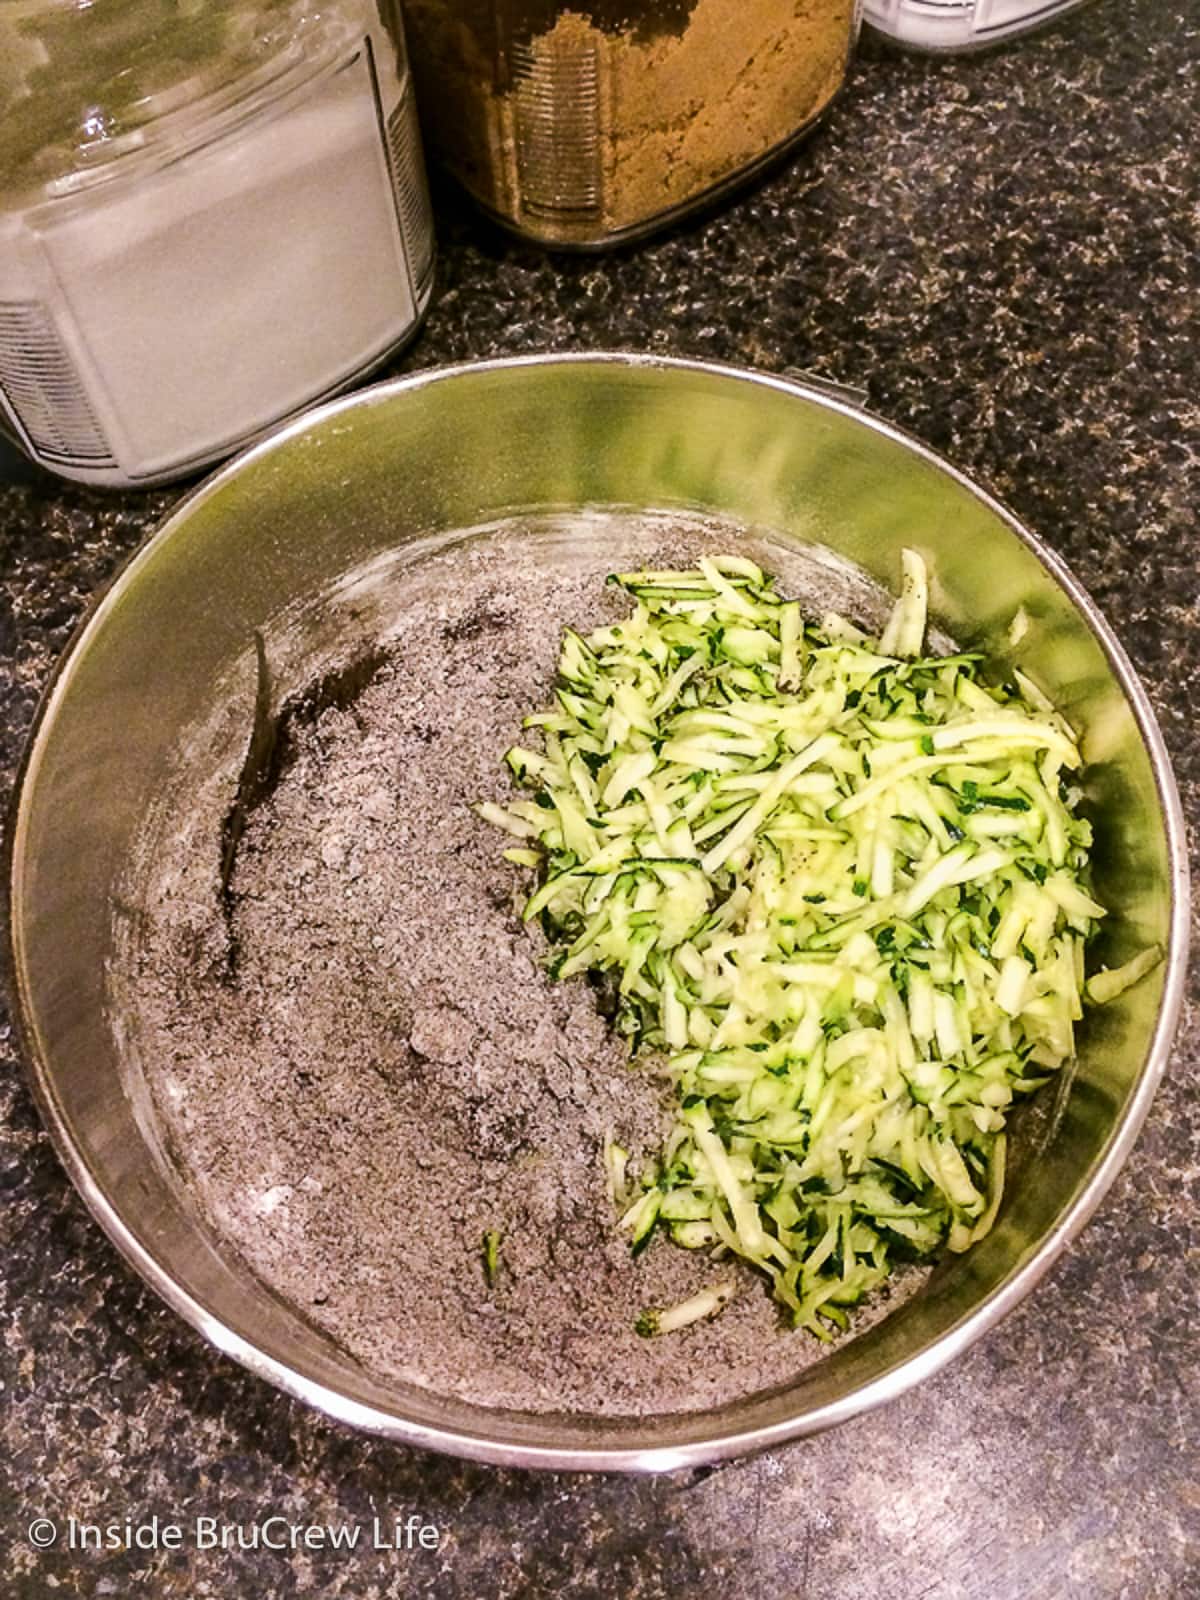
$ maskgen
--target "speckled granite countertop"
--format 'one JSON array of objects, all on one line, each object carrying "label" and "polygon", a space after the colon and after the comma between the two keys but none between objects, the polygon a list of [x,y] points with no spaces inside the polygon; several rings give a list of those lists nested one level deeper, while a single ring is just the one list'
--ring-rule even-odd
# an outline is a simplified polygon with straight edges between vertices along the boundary
[{"label": "speckled granite countertop", "polygon": [[[1200,1276],[1200,1054],[1193,1012],[1138,1147],[1095,1220],[1036,1296],[957,1363],[890,1407],[820,1438],[683,1482],[538,1477],[467,1466],[358,1437],[286,1400],[210,1350],[150,1294],[114,1254],[65,1180],[12,1059],[3,1063],[0,1162],[5,1250],[0,1591],[6,1596],[352,1597],[706,1596],[706,1600],[903,1597],[1027,1600],[1179,1597],[1200,1595],[1200,1403],[1197,1281]],[[1054,32],[980,59],[942,62],[897,58],[869,46],[830,122],[789,167],[743,201],[642,250],[600,260],[554,260],[510,244],[446,199],[439,297],[405,368],[519,350],[620,346],[811,370],[868,388],[874,409],[911,429],[988,483],[1065,555],[1123,637],[1163,721],[1191,819],[1200,817],[1200,533],[1197,529],[1197,143],[1200,49],[1195,9],[1175,0],[1107,0]],[[0,486],[0,769],[9,783],[39,687],[85,600],[172,500],[172,493],[102,497],[45,481]],[[363,1523],[418,1513],[441,1530],[439,1552],[36,1552],[25,1534],[31,1518],[259,1521],[270,1510],[302,1523]]]}]

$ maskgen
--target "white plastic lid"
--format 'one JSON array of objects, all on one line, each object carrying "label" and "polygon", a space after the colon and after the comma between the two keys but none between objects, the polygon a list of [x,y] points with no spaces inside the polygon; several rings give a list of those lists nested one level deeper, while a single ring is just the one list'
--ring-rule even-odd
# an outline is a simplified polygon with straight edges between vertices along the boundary
[{"label": "white plastic lid", "polygon": [[978,48],[1035,28],[1084,4],[1087,0],[864,0],[863,16],[870,25],[898,43],[927,51],[962,51]]}]

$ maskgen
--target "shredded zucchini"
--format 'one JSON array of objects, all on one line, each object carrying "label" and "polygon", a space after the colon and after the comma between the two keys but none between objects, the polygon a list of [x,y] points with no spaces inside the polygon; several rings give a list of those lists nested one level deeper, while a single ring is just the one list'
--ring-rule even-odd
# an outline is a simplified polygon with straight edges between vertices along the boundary
[{"label": "shredded zucchini", "polygon": [[501,1234],[495,1230],[488,1230],[483,1235],[481,1247],[481,1257],[485,1281],[489,1290],[495,1287],[499,1272],[499,1253],[501,1242]]},{"label": "shredded zucchini", "polygon": [[732,1299],[736,1291],[734,1283],[727,1280],[705,1289],[685,1301],[665,1309],[648,1308],[639,1315],[634,1324],[635,1330],[640,1336],[647,1338],[669,1333],[715,1315]]},{"label": "shredded zucchini", "polygon": [[[900,599],[878,641],[838,616],[811,625],[751,560],[717,554],[688,571],[627,573],[609,578],[634,600],[632,616],[583,636],[564,634],[553,707],[527,719],[542,748],[513,747],[505,761],[525,797],[478,812],[522,841],[505,855],[519,866],[536,859],[539,882],[524,910],[549,936],[552,974],[610,973],[617,986],[617,1026],[635,1050],[662,1056],[678,1091],[678,1121],[660,1155],[632,1179],[626,1153],[610,1136],[604,1155],[609,1190],[636,1252],[660,1229],[682,1246],[734,1253],[764,1273],[795,1324],[828,1340],[897,1261],[966,1248],[990,1229],[1003,1192],[1007,1111],[1071,1058],[1085,991],[1084,949],[1104,911],[1088,891],[1089,824],[1077,811],[1075,731],[1028,679],[994,688],[982,679],[978,654],[924,655],[929,584],[923,561],[906,550]],[[644,1333],[668,1331],[721,1308],[723,1285],[669,1312],[645,1313]],[[1156,950],[1086,984],[1089,1000],[1109,999],[1154,967]]]}]

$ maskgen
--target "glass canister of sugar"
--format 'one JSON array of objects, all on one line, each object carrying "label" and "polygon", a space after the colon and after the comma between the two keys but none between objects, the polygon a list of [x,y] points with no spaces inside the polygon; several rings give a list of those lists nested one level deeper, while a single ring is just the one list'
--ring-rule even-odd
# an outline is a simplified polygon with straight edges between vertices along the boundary
[{"label": "glass canister of sugar", "polygon": [[857,0],[445,0],[404,0],[421,112],[431,150],[468,191],[504,225],[541,244],[585,248],[616,245],[651,232],[745,181],[807,132],[822,117],[843,80],[857,29]]},{"label": "glass canister of sugar", "polygon": [[430,298],[434,259],[432,226],[407,56],[393,0],[0,0],[0,425],[30,456],[64,477],[124,487],[169,481],[228,454],[286,416],[361,379],[415,333]]}]

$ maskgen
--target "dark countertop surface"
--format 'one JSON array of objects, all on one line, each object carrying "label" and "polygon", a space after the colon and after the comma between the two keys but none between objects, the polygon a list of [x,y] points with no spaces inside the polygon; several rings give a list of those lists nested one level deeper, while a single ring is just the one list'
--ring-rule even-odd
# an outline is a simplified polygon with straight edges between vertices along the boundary
[{"label": "dark countertop surface", "polygon": [[[39,1124],[4,1027],[0,1146],[3,1234],[0,1592],[7,1596],[351,1597],[670,1596],[1037,1600],[1200,1595],[1200,1341],[1196,1340],[1200,1251],[1200,1053],[1193,1009],[1137,1148],[1093,1221],[1037,1293],[961,1359],[891,1406],[824,1436],[704,1475],[646,1481],[535,1476],[465,1465],[357,1436],[285,1399],[213,1351],[159,1302],[115,1255],[69,1185]],[[813,372],[867,388],[873,409],[917,433],[989,485],[1065,556],[1122,636],[1162,720],[1190,821],[1200,817],[1200,532],[1197,528],[1197,135],[1200,47],[1195,9],[1177,0],[1106,0],[1051,32],[974,60],[920,60],[867,47],[827,125],[786,168],[741,201],[643,248],[604,259],[553,259],[508,242],[443,195],[439,293],[425,332],[401,368],[536,349],[630,347]],[[104,495],[41,479],[0,486],[0,774],[8,786],[40,686],[87,598],[172,501],[175,492]],[[366,1523],[418,1514],[442,1532],[439,1552],[35,1551],[25,1533],[31,1518],[182,1521],[200,1514],[247,1526],[274,1512],[303,1523]]]}]

